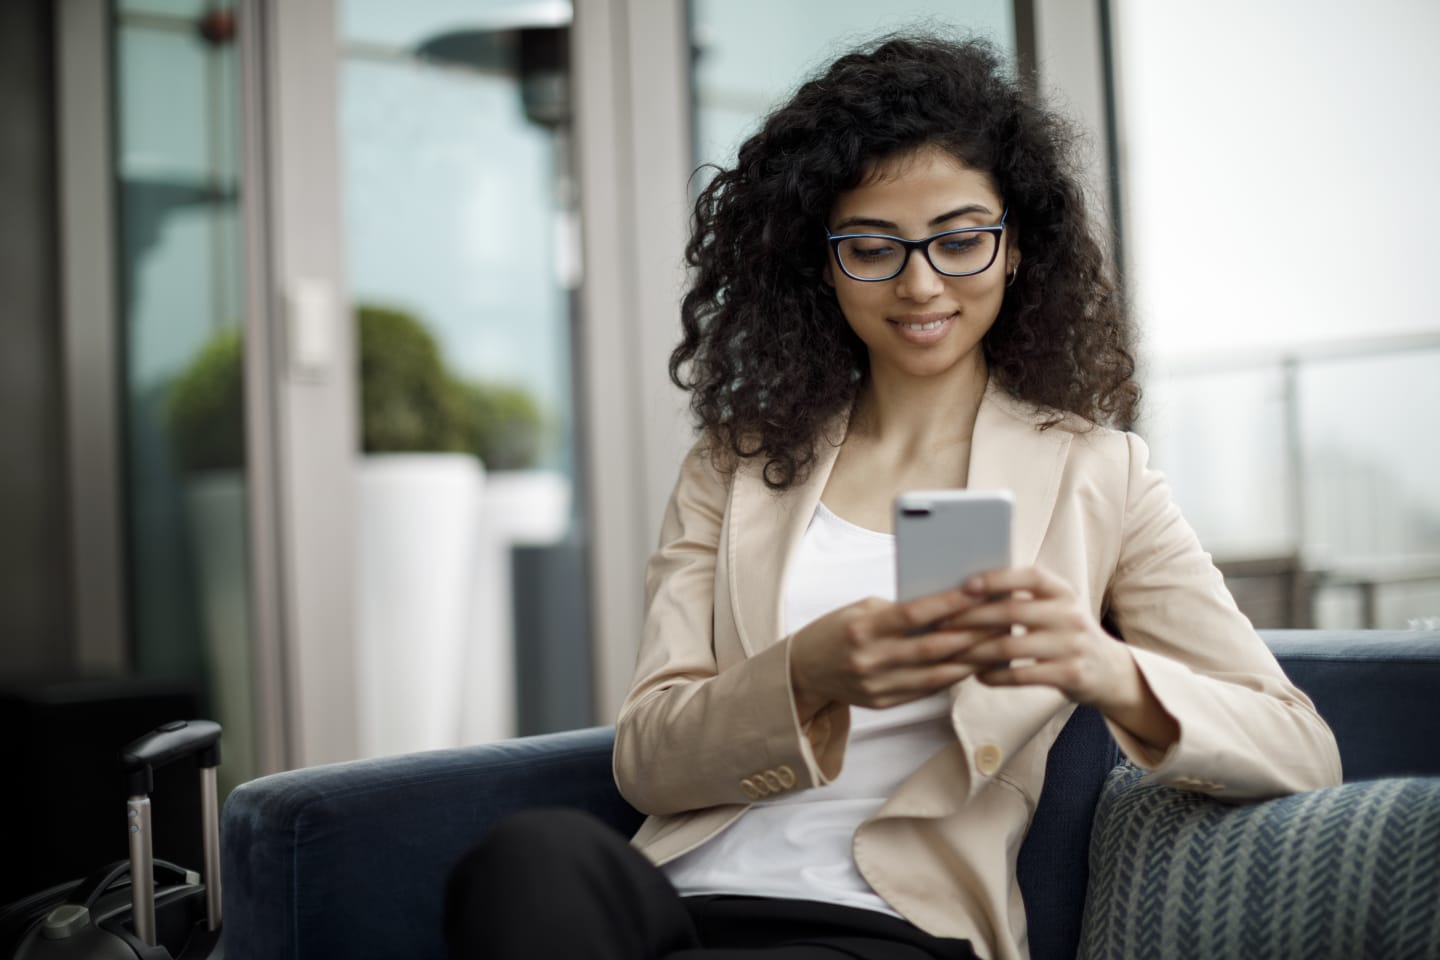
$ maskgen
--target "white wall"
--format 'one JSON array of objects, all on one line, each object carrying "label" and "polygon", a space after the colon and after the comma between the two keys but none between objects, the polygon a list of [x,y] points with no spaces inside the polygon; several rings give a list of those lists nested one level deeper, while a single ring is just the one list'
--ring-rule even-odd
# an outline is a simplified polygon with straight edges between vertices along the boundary
[{"label": "white wall", "polygon": [[1440,57],[1440,5],[1430,0],[1378,0],[1363,4],[1333,0],[1217,0],[1201,5],[1114,0],[1129,257],[1137,307],[1147,323],[1150,350],[1159,358],[1381,333],[1440,330],[1435,265],[1440,248],[1434,224],[1440,223]]}]

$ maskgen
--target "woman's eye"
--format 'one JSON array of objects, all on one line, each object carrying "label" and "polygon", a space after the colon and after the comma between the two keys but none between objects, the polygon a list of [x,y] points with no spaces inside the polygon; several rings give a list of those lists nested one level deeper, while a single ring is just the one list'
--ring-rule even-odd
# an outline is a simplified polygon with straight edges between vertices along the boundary
[{"label": "woman's eye", "polygon": [[860,260],[877,260],[894,255],[895,251],[894,245],[886,243],[875,243],[856,243],[851,248],[851,253]]},{"label": "woman's eye", "polygon": [[942,252],[948,254],[960,254],[972,250],[981,242],[980,238],[974,235],[960,235],[943,239],[940,244]]}]

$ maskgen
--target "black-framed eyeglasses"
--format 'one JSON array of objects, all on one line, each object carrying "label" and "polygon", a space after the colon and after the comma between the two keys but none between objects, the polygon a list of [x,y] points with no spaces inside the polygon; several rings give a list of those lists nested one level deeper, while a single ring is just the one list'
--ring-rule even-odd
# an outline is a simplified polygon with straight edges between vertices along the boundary
[{"label": "black-framed eyeglasses", "polygon": [[936,273],[951,277],[962,277],[985,272],[996,259],[1008,212],[1008,206],[995,226],[971,227],[945,231],[921,239],[911,240],[887,234],[865,233],[826,234],[837,262],[846,275],[858,281],[875,282],[890,280],[904,272],[912,251],[921,250]]}]

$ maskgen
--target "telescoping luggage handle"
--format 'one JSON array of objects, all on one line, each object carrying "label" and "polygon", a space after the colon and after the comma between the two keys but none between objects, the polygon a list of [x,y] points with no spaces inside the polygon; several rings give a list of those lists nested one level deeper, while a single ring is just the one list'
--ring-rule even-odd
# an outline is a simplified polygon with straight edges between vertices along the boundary
[{"label": "telescoping luggage handle", "polygon": [[133,918],[136,935],[148,946],[157,944],[150,799],[154,769],[192,755],[197,756],[201,788],[204,872],[208,930],[217,930],[221,924],[220,893],[218,804],[216,769],[220,762],[220,725],[212,721],[193,720],[167,723],[129,744],[122,752],[122,761],[129,781],[127,807]]}]

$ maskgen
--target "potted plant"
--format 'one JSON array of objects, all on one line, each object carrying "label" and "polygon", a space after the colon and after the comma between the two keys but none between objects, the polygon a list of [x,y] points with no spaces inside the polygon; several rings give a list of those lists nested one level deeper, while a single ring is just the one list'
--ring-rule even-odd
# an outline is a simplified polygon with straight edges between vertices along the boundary
[{"label": "potted plant", "polygon": [[[544,430],[544,418],[528,394],[517,388],[459,380],[447,370],[436,341],[420,320],[404,310],[367,304],[356,309],[362,458],[356,469],[358,729],[361,754],[371,756],[451,745],[461,740],[462,674],[486,676],[486,708],[497,718],[482,735],[503,737],[514,713],[508,616],[501,635],[494,630],[495,610],[508,611],[508,540],[504,542],[502,572],[492,561],[497,540],[481,517],[482,487],[488,487],[484,461],[504,472],[500,490],[548,490],[554,486],[551,475],[532,471]],[[192,522],[213,662],[228,691],[224,698],[250,708],[244,554],[245,522],[243,487],[244,436],[243,346],[237,329],[216,334],[177,381],[169,397],[170,428],[178,458],[187,470]],[[568,517],[568,485],[560,523]]]},{"label": "potted plant", "polygon": [[456,680],[464,666],[471,623],[473,570],[484,471],[479,460],[468,450],[461,392],[445,368],[435,339],[413,315],[397,309],[363,305],[357,312],[362,456],[357,468],[357,599],[358,741],[362,757],[456,745],[460,732],[461,688]]}]

